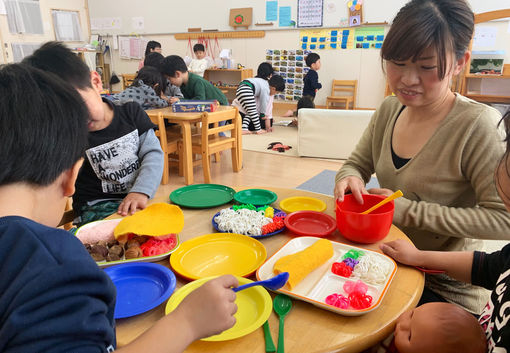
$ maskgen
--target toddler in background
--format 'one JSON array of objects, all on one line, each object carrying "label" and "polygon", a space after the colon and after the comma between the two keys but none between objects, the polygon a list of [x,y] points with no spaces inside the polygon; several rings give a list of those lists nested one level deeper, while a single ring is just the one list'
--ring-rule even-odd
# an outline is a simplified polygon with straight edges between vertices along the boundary
[{"label": "toddler in background", "polygon": [[273,67],[268,63],[264,62],[259,65],[256,77],[244,80],[240,83],[237,89],[235,98],[232,105],[238,108],[243,120],[242,134],[250,134],[253,130],[257,135],[267,132],[261,129],[261,124],[264,119],[265,127],[271,126],[271,119],[266,119],[265,115],[268,105],[270,96],[274,96],[275,92],[282,92],[285,88],[285,81],[280,75],[273,75]]},{"label": "toddler in background", "polygon": [[154,67],[150,66],[144,66],[138,73],[131,86],[127,88],[123,91],[112,96],[113,102],[121,105],[130,102],[135,102],[141,105],[142,109],[146,110],[150,109],[167,107],[171,102],[171,98],[161,98],[162,93],[162,89],[164,86],[164,78],[160,71]]},{"label": "toddler in background", "polygon": [[[149,41],[147,44],[144,56],[146,58],[150,53],[155,52],[161,54],[162,51],[160,42],[154,41]],[[145,63],[145,60],[141,60],[139,63],[138,70],[139,70],[144,67]]]},{"label": "toddler in background", "polygon": [[313,103],[317,90],[321,89],[322,85],[318,81],[318,76],[317,72],[321,67],[321,63],[319,55],[315,53],[311,53],[307,55],[305,60],[306,64],[310,69],[303,79],[304,84],[303,91],[303,96],[309,96]]},{"label": "toddler in background", "polygon": [[195,59],[192,59],[188,67],[188,71],[195,74],[200,76],[203,77],[205,71],[208,67],[208,62],[206,58],[205,48],[203,44],[195,44],[193,47],[193,51],[195,55]]},{"label": "toddler in background", "polygon": [[178,101],[183,97],[182,93],[178,87],[170,83],[170,81],[162,74],[161,69],[162,63],[164,59],[163,55],[157,52],[152,52],[145,57],[144,64],[146,66],[151,66],[156,68],[161,74],[163,78],[164,86],[162,89],[163,94],[162,95],[162,99],[168,99],[169,103],[172,104]]},{"label": "toddler in background", "polygon": [[301,108],[306,108],[315,109],[315,105],[312,99],[308,96],[304,96],[299,99],[297,103],[297,108],[294,112],[294,110],[289,110],[282,116],[285,117],[295,117],[292,121],[290,125],[292,126],[296,126],[298,125],[298,121],[296,118],[298,117],[298,113]]}]

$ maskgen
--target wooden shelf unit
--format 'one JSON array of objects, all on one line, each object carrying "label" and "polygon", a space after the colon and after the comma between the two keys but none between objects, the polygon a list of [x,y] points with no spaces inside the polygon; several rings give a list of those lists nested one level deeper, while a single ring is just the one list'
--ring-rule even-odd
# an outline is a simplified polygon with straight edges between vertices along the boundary
[{"label": "wooden shelf unit", "polygon": [[105,63],[104,59],[104,55],[102,51],[91,51],[89,50],[85,51],[81,50],[77,50],[73,52],[75,52],[81,59],[85,61],[84,56],[84,52],[96,52],[96,66],[95,70],[100,73],[103,86],[103,88],[108,89],[110,88],[110,64]]},{"label": "wooden shelf unit", "polygon": [[[237,88],[237,86],[242,80],[253,77],[253,70],[244,68],[245,69],[207,69],[204,73],[204,79],[210,81],[214,84],[221,90],[227,91],[226,95],[228,100],[231,101],[235,98],[235,91]],[[233,86],[225,86],[217,85],[219,81]]]}]

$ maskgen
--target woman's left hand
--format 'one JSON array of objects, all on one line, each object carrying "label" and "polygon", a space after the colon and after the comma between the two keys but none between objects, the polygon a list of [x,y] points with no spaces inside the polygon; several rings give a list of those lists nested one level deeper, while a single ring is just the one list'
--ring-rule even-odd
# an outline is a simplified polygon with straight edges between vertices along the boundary
[{"label": "woman's left hand", "polygon": [[367,191],[369,194],[380,195],[387,197],[393,194],[395,192],[391,190],[383,188],[370,188],[372,189],[368,189]]}]

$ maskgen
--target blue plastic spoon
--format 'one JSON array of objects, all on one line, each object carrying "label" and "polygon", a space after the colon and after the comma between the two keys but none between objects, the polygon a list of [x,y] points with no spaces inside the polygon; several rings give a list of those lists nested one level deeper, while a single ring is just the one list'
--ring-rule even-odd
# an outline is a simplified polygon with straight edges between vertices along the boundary
[{"label": "blue plastic spoon", "polygon": [[235,288],[232,288],[234,292],[237,292],[254,286],[261,285],[268,289],[272,290],[276,290],[284,286],[288,280],[289,276],[289,272],[283,272],[271,278],[265,280],[248,283]]}]

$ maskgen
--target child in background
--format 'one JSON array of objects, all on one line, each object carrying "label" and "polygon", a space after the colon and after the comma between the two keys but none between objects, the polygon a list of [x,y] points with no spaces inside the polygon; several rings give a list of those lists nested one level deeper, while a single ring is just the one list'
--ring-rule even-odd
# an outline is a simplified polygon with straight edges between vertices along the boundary
[{"label": "child in background", "polygon": [[183,59],[180,56],[172,55],[165,58],[162,63],[161,70],[165,76],[169,79],[172,84],[179,87],[185,99],[194,100],[217,100],[222,105],[229,105],[227,98],[220,90],[208,81],[197,75],[188,71],[188,69]]},{"label": "child in background", "polygon": [[285,89],[285,82],[281,76],[273,75],[273,67],[268,63],[265,62],[260,64],[257,70],[257,77],[244,80],[239,84],[236,93],[236,97],[233,102],[232,105],[238,108],[242,117],[243,122],[242,131],[243,134],[249,134],[253,131],[257,134],[262,134],[267,131],[261,129],[262,120],[265,120],[265,127],[271,126],[271,120],[265,119],[265,115],[269,101],[269,97]]},{"label": "child in background", "polygon": [[[164,93],[162,97],[164,99],[169,99],[169,103],[172,104],[177,101],[181,98],[184,98],[180,90],[177,86],[171,84],[169,80],[161,73],[162,76],[165,84],[163,90]],[[161,72],[161,67],[162,63],[164,59],[163,55],[157,52],[152,52],[145,57],[144,64],[146,66],[151,66],[157,68]]]},{"label": "child in background", "polygon": [[[312,99],[308,96],[303,96],[298,100],[297,105],[297,110],[289,110],[282,116],[284,117],[298,117],[298,113],[301,108],[306,108],[315,109],[315,105]],[[292,126],[298,126],[298,119],[294,118],[290,124]]]},{"label": "child in background", "polygon": [[[423,267],[433,270],[443,270],[451,278],[483,287],[492,291],[489,301],[479,316],[479,321],[485,333],[488,346],[488,352],[506,352],[510,347],[510,326],[507,322],[510,318],[508,310],[510,302],[510,251],[510,243],[501,250],[490,254],[478,251],[426,251],[418,250],[412,243],[402,240],[397,240],[380,245],[383,252],[403,264]],[[506,133],[506,152],[496,168],[495,181],[498,192],[508,211],[510,210],[510,111],[503,117]],[[396,335],[395,342],[399,350],[400,337]],[[463,338],[467,338],[466,333]]]},{"label": "child in background", "polygon": [[[52,74],[21,64],[4,65],[0,70],[0,243],[0,267],[2,271],[0,282],[0,351],[5,353],[24,352],[113,352],[116,347],[114,311],[116,302],[116,289],[107,274],[99,268],[76,237],[64,230],[54,228],[60,220],[67,198],[73,195],[75,181],[87,147],[87,122],[90,118],[86,105],[74,87]],[[231,288],[239,285],[234,276],[226,275],[208,282],[188,295],[174,312],[162,318],[151,328],[134,341],[115,352],[181,352],[194,340],[216,334],[233,326],[236,312],[235,295]]]},{"label": "child in background", "polygon": [[193,51],[195,55],[195,59],[192,59],[188,67],[188,71],[197,75],[203,77],[205,71],[208,67],[208,62],[206,58],[205,48],[203,44],[195,44],[193,47]]},{"label": "child in background", "polygon": [[[154,41],[149,41],[147,44],[144,56],[145,57],[151,53],[154,52],[161,54],[162,51],[160,42]],[[142,59],[139,63],[139,65],[138,70],[139,70],[143,67],[144,67],[145,62]]]},{"label": "child in background", "polygon": [[24,59],[24,63],[55,74],[70,84],[78,91],[89,108],[88,137],[89,146],[86,152],[86,157],[77,179],[76,192],[73,198],[73,208],[78,218],[75,223],[80,224],[103,218],[116,211],[123,216],[133,214],[136,210],[145,208],[149,199],[153,197],[160,183],[163,171],[163,153],[154,131],[155,126],[138,103],[127,103],[120,106],[101,98],[102,82],[97,72],[89,70],[81,59],[59,42],[47,42],[30,56]]},{"label": "child in background", "polygon": [[319,55],[315,53],[311,53],[307,55],[305,60],[306,64],[310,69],[303,79],[304,84],[303,91],[303,96],[309,96],[313,102],[315,98],[317,90],[321,89],[322,85],[318,81],[318,76],[317,72],[321,67],[321,63]]},{"label": "child in background", "polygon": [[141,105],[143,110],[167,107],[171,102],[170,98],[163,99],[161,96],[165,78],[162,75],[159,70],[154,67],[148,66],[144,66],[138,73],[132,85],[122,92],[113,95],[112,99],[114,103],[122,105],[129,102],[135,102]]}]

